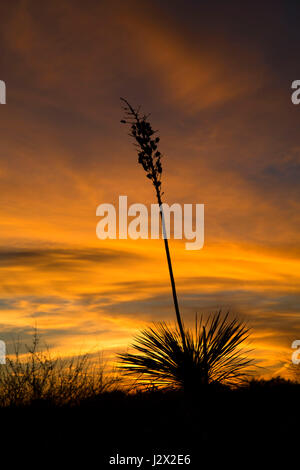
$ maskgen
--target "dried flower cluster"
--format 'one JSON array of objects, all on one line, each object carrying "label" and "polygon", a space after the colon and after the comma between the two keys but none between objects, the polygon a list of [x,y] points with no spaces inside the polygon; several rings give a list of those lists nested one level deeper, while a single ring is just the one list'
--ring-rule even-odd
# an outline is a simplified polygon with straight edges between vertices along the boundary
[{"label": "dried flower cluster", "polygon": [[131,131],[129,135],[135,139],[138,150],[138,161],[143,167],[147,174],[146,176],[151,180],[156,190],[159,204],[161,204],[161,178],[162,170],[161,159],[162,155],[158,148],[158,144],[161,138],[153,136],[158,132],[154,131],[147,119],[149,115],[139,115],[139,109],[135,110],[124,98],[120,99],[126,104],[123,108],[125,112],[125,119],[121,119],[121,123],[130,124]]}]

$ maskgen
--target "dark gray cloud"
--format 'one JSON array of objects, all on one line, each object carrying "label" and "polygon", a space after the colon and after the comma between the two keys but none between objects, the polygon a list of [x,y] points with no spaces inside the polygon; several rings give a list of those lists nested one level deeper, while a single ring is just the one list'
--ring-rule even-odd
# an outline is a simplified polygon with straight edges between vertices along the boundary
[{"label": "dark gray cloud", "polygon": [[82,264],[91,264],[132,262],[136,260],[139,260],[145,256],[120,250],[100,249],[73,249],[67,248],[65,249],[16,249],[12,250],[0,249],[0,269],[11,266],[26,267],[32,267],[48,269],[68,268],[74,269]]}]

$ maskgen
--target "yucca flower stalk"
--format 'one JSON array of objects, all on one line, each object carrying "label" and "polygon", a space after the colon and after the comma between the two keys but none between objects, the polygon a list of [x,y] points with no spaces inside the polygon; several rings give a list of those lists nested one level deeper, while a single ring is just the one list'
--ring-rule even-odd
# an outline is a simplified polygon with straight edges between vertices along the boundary
[{"label": "yucca flower stalk", "polygon": [[122,123],[130,125],[130,131],[129,135],[134,139],[138,150],[138,162],[142,165],[148,179],[150,179],[155,189],[157,199],[160,209],[160,213],[164,238],[164,243],[168,266],[172,290],[173,299],[177,322],[184,350],[186,349],[186,343],[185,332],[179,308],[175,282],[168,242],[166,235],[164,215],[162,205],[161,177],[162,173],[162,167],[161,162],[162,154],[158,149],[158,145],[160,138],[156,136],[157,132],[153,130],[151,125],[148,120],[149,115],[141,115],[138,109],[133,108],[125,98],[120,98],[124,104],[123,108],[125,113],[125,119],[120,120]]}]

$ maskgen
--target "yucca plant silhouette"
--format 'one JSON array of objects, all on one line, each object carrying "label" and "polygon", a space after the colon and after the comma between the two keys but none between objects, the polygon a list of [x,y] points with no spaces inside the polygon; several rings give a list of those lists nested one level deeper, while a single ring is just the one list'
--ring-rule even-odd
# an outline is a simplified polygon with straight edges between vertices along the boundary
[{"label": "yucca plant silhouette", "polygon": [[197,391],[201,387],[214,383],[233,384],[238,382],[245,374],[245,370],[252,361],[243,355],[245,351],[240,351],[240,345],[248,336],[248,327],[236,319],[230,320],[227,313],[223,318],[220,312],[210,317],[205,324],[202,318],[196,318],[195,330],[192,331],[184,326],[179,309],[176,289],[168,242],[166,236],[162,203],[161,180],[162,170],[161,159],[162,155],[158,148],[159,139],[149,122],[147,115],[141,115],[138,109],[134,109],[125,98],[120,98],[124,104],[125,118],[120,122],[130,125],[130,136],[135,140],[135,144],[138,150],[138,161],[143,167],[146,172],[146,176],[152,181],[159,206],[164,237],[164,242],[171,283],[176,318],[177,322],[175,328],[169,326],[164,322],[155,323],[152,327],[145,328],[136,338],[132,346],[135,352],[117,355],[121,362],[120,366],[125,374],[137,376],[140,383],[153,384],[159,387],[173,387],[182,388],[186,391]]}]

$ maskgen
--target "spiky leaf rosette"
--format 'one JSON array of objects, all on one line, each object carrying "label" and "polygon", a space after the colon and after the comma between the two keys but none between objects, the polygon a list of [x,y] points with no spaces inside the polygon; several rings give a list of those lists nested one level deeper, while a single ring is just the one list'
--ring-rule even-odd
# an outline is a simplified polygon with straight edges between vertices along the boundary
[{"label": "spiky leaf rosette", "polygon": [[185,328],[186,347],[184,350],[180,333],[177,328],[169,327],[166,323],[161,322],[145,329],[137,336],[133,345],[134,353],[119,354],[121,368],[125,374],[135,376],[140,384],[154,384],[159,387],[170,387],[181,388],[191,391],[197,391],[206,384],[213,384],[236,385],[246,378],[249,367],[253,361],[246,356],[250,352],[240,348],[241,344],[247,339],[249,330],[245,325],[236,319],[230,320],[227,313],[222,319],[221,312],[217,312],[204,323],[202,318],[196,318],[195,330]]}]

